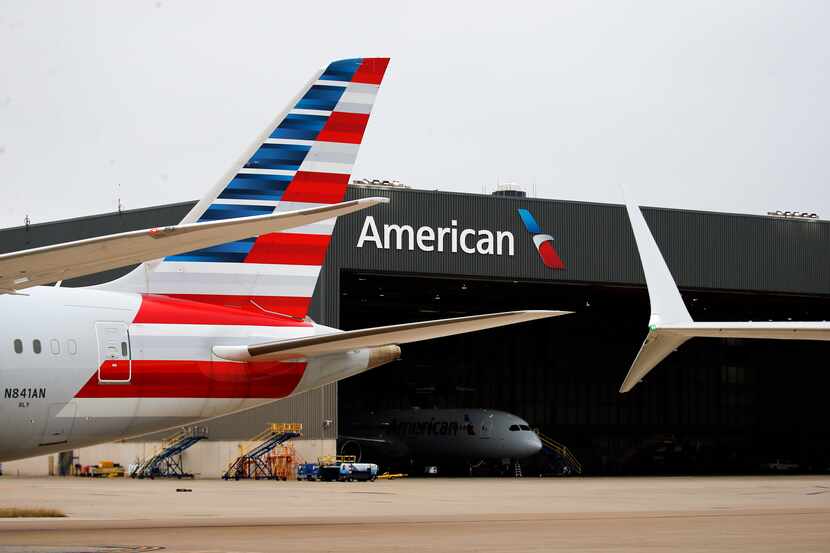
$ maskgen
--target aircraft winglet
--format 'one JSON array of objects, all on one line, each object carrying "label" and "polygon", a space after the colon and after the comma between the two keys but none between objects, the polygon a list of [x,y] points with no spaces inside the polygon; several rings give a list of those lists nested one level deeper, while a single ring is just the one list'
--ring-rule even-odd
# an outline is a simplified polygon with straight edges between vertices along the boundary
[{"label": "aircraft winglet", "polygon": [[649,326],[659,326],[663,324],[683,324],[693,322],[674,280],[638,206],[626,201],[626,207],[639,253],[648,291],[651,308]]},{"label": "aircraft winglet", "polygon": [[620,388],[621,394],[630,391],[642,378],[671,353],[692,337],[809,340],[830,341],[830,323],[824,321],[694,322],[683,301],[676,284],[644,219],[640,208],[627,200],[626,207],[634,234],[646,280],[651,308],[648,333]]},{"label": "aircraft winglet", "polygon": [[662,329],[663,325],[691,326],[693,322],[674,280],[638,206],[626,199],[626,207],[639,253],[648,291],[651,309],[647,335],[637,356],[631,366],[620,389],[620,393],[629,392],[649,372],[667,356],[690,338],[690,336]]},{"label": "aircraft winglet", "polygon": [[620,389],[621,394],[629,391],[642,380],[642,378],[671,353],[688,340],[690,336],[674,333],[650,326],[649,331],[637,355],[628,372]]}]

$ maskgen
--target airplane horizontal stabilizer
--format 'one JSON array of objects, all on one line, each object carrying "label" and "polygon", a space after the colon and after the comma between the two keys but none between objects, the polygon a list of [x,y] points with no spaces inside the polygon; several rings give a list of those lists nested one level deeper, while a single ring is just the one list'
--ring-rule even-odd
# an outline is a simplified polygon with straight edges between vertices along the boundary
[{"label": "airplane horizontal stabilizer", "polygon": [[539,319],[563,315],[570,313],[566,311],[530,310],[490,314],[403,324],[333,333],[304,338],[271,342],[251,345],[229,346],[214,346],[213,351],[216,356],[226,360],[237,361],[250,361],[281,360],[316,357],[366,348],[403,344],[492,328]]},{"label": "airplane horizontal stabilizer", "polygon": [[185,224],[127,232],[9,253],[0,255],[0,293],[12,293],[22,289],[109,270],[228,242],[306,225],[361,210],[382,203],[388,203],[388,198],[371,197],[362,199],[299,210],[267,215]]}]

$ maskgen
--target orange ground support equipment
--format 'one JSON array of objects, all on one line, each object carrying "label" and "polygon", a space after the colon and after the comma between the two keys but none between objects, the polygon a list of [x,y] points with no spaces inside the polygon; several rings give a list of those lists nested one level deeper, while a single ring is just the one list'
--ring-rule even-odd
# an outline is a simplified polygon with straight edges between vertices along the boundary
[{"label": "orange ground support equipment", "polygon": [[240,443],[240,455],[231,462],[222,477],[227,480],[232,479],[275,479],[286,480],[295,473],[298,458],[293,446],[289,447],[283,443],[293,438],[301,436],[302,425],[297,423],[271,423],[264,431],[248,440],[250,444],[247,448]]},{"label": "orange ground support equipment", "polygon": [[295,445],[288,443],[277,447],[266,456],[266,463],[268,464],[270,471],[274,478],[284,481],[296,478],[297,470],[297,466],[305,461],[296,453]]}]

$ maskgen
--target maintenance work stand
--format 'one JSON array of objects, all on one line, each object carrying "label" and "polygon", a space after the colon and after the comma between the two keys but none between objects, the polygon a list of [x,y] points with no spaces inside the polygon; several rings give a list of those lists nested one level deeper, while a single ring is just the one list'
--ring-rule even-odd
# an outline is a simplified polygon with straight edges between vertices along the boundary
[{"label": "maintenance work stand", "polygon": [[272,452],[279,446],[291,439],[301,436],[302,424],[296,423],[271,423],[264,431],[250,439],[251,445],[247,447],[240,446],[240,455],[229,463],[228,468],[222,476],[224,480],[257,479],[286,480],[293,476],[294,468],[297,463],[297,458],[292,446],[291,451]]},{"label": "maintenance work stand", "polygon": [[542,442],[543,448],[542,450],[544,454],[557,458],[561,467],[561,475],[581,475],[583,471],[583,466],[568,447],[558,442],[547,436],[538,430],[536,432]]},{"label": "maintenance work stand", "polygon": [[182,460],[182,453],[186,450],[200,441],[207,438],[207,431],[205,427],[194,426],[184,428],[169,438],[163,441],[160,450],[142,463],[138,467],[130,476],[138,479],[151,478],[193,478],[194,474],[185,472]]}]

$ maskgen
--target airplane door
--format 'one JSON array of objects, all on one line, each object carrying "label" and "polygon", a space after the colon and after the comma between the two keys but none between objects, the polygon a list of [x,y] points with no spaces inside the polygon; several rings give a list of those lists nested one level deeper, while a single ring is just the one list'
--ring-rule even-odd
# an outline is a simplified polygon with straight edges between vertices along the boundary
[{"label": "airplane door", "polygon": [[491,438],[492,433],[493,423],[492,414],[483,419],[482,423],[480,428],[479,437],[483,439],[487,439]]},{"label": "airplane door", "polygon": [[131,358],[128,328],[126,324],[113,322],[98,322],[96,327],[99,349],[99,360],[98,379],[100,383],[111,384],[120,384],[129,383],[131,378]]}]

